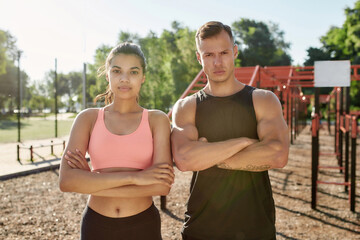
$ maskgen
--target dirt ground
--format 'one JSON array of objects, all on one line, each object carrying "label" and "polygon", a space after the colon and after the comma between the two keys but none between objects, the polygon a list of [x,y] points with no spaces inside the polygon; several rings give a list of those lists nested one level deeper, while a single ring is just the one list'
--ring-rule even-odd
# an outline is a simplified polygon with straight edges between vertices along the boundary
[{"label": "dirt ground", "polygon": [[[344,186],[334,185],[319,185],[317,206],[316,210],[311,209],[311,136],[307,127],[294,142],[290,149],[288,165],[284,168],[269,171],[273,189],[273,195],[276,206],[276,217],[277,239],[360,239],[360,158],[359,144],[357,150],[357,165],[356,212],[351,212],[347,194],[344,190]],[[86,203],[87,196],[73,193],[62,193],[58,188],[58,171],[50,171],[17,178],[0,182],[0,239],[78,239],[81,215]],[[188,196],[191,173],[183,173],[176,171],[175,183],[170,193],[167,197],[167,211],[160,211],[162,222],[162,232],[164,240],[175,239],[180,239],[180,232],[185,209],[185,204]],[[342,181],[344,176],[337,170],[324,169],[319,172],[319,180]],[[334,140],[323,129],[320,134],[321,152],[333,151]],[[320,157],[320,165],[336,165],[335,157]],[[158,209],[160,205],[160,197],[153,197]]]}]

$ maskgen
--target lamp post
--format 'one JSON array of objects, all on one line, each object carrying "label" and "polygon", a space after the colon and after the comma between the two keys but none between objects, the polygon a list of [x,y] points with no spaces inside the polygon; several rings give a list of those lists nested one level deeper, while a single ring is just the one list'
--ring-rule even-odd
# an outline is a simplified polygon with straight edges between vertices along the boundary
[{"label": "lamp post", "polygon": [[21,79],[20,64],[21,53],[22,53],[19,49],[19,51],[17,51],[18,70],[18,84],[17,101],[17,109],[18,107],[17,118],[18,133],[18,137],[17,141],[20,142],[21,140],[21,119],[20,121],[21,113],[21,96],[20,98],[21,90]]},{"label": "lamp post", "polygon": [[54,92],[55,108],[55,138],[57,138],[58,134],[58,130],[57,113],[58,109],[57,96],[57,60],[55,57],[55,65],[54,86]]}]

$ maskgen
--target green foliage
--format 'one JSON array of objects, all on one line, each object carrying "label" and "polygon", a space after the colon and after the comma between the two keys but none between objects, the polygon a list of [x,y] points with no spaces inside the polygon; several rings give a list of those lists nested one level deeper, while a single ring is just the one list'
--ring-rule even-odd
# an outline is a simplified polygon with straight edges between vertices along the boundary
[{"label": "green foliage", "polygon": [[4,31],[0,29],[0,75],[4,74],[6,73],[6,69],[8,65],[13,63],[17,56],[17,52],[18,52],[17,48],[15,44],[16,41],[14,37],[8,32]]},{"label": "green foliage", "polygon": [[[346,8],[345,11],[346,19],[341,28],[332,26],[326,34],[320,38],[322,46],[321,48],[315,48],[311,47],[307,50],[308,54],[308,57],[304,63],[305,66],[313,65],[314,61],[321,60],[350,60],[352,64],[360,64],[360,0],[355,3],[354,8]],[[360,107],[360,83],[358,82],[352,81],[350,91],[351,103],[355,108],[356,106]]]},{"label": "green foliage", "polygon": [[4,74],[6,71],[6,47],[5,49],[6,37],[5,32],[4,32],[0,30],[0,74]]},{"label": "green foliage", "polygon": [[[164,29],[160,35],[150,31],[144,38],[135,33],[120,31],[116,43],[127,41],[139,44],[144,52],[147,62],[146,80],[142,87],[140,94],[140,104],[147,108],[156,108],[167,112],[201,70],[201,66],[196,59],[195,30],[191,30],[175,20],[171,25],[171,29]],[[235,61],[236,66],[264,65],[290,65],[291,57],[287,54],[290,44],[284,41],[284,32],[279,30],[278,25],[273,23],[266,24],[247,19],[243,19],[233,24],[236,41],[241,47],[239,58]],[[91,103],[97,95],[105,92],[108,84],[104,75],[98,76],[103,71],[106,58],[113,46],[101,45],[96,50],[93,63],[87,65],[86,97],[82,94],[82,72],[58,73],[57,80],[58,107],[65,107],[69,110],[74,110],[76,102],[82,103],[83,98],[86,98],[87,107],[91,107]],[[16,106],[17,72],[14,62],[17,52],[14,39],[9,33],[0,31],[0,108],[5,106],[12,108]],[[23,105],[33,109],[41,110],[47,108],[54,109],[54,71],[50,71],[45,74],[43,82],[27,83],[26,74],[22,73],[24,79],[24,94]],[[10,59],[9,55],[13,61],[6,61],[6,73],[1,73],[2,58]],[[99,106],[105,104],[99,102]]]},{"label": "green foliage", "polygon": [[308,58],[304,63],[305,66],[313,66],[315,61],[324,60],[330,60],[331,58],[330,53],[327,52],[323,50],[318,48],[310,47],[308,50],[307,48]]},{"label": "green foliage", "polygon": [[284,32],[279,30],[278,25],[273,23],[266,24],[263,22],[242,18],[238,21],[235,21],[232,25],[232,29],[234,33],[235,43],[239,45],[240,52],[238,56],[242,66],[253,66],[257,65],[264,66],[274,66],[291,65],[291,57],[287,54],[290,44],[284,41]]},{"label": "green foliage", "polygon": [[[146,80],[141,89],[140,96],[140,104],[147,108],[153,108],[160,109],[167,112],[197,74],[201,68],[196,59],[195,50],[195,32],[175,21],[172,24],[172,30],[164,30],[162,34],[158,36],[153,32],[149,32],[146,37],[141,38],[136,34],[125,32],[120,32],[118,42],[128,41],[139,44],[147,60]],[[96,50],[95,59],[95,63],[89,66],[89,81],[93,81],[89,86],[89,98],[94,99],[96,95],[105,92],[107,84],[108,84],[104,76],[98,77],[96,71],[104,65],[106,57],[110,51],[111,47],[103,45]]]}]

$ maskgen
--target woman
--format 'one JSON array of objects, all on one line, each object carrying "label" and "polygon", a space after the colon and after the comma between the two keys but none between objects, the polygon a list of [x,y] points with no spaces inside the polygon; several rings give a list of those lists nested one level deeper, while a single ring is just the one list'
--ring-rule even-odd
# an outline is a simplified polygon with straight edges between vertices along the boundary
[{"label": "woman", "polygon": [[[170,149],[170,123],[168,117],[161,111],[143,109],[138,102],[138,97],[141,86],[145,79],[145,58],[139,46],[129,43],[123,43],[112,49],[105,63],[105,73],[106,79],[109,83],[106,93],[100,95],[105,97],[106,103],[111,103],[100,109],[88,109],[81,112],[75,119],[70,135],[69,141],[63,156],[60,169],[60,191],[90,194],[87,205],[84,211],[81,224],[81,239],[157,239],[161,239],[160,226],[160,215],[152,200],[152,196],[168,194],[174,179]],[[92,169],[91,170],[84,156],[85,152],[89,152]]]}]

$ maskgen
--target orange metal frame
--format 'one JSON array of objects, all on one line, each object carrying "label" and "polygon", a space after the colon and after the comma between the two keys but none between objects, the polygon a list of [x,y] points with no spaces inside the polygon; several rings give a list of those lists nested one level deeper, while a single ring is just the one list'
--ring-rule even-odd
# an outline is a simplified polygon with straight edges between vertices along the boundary
[{"label": "orange metal frame", "polygon": [[[314,67],[312,66],[299,67],[293,66],[281,66],[261,67],[259,65],[251,67],[239,67],[235,68],[235,75],[236,79],[245,84],[259,88],[268,89],[274,92],[279,98],[282,101],[284,118],[289,122],[289,112],[292,111],[289,101],[293,99],[297,99],[301,102],[309,103],[310,101],[309,96],[303,95],[302,90],[303,87],[314,87]],[[207,82],[206,74],[201,70],[181,96],[180,99],[181,99],[196,92],[205,86]],[[360,76],[358,73],[360,70],[360,65],[353,65],[351,68],[351,80],[355,80],[360,81]],[[322,97],[325,102],[330,99],[327,94]],[[167,116],[171,117],[172,110],[170,110]]]}]

